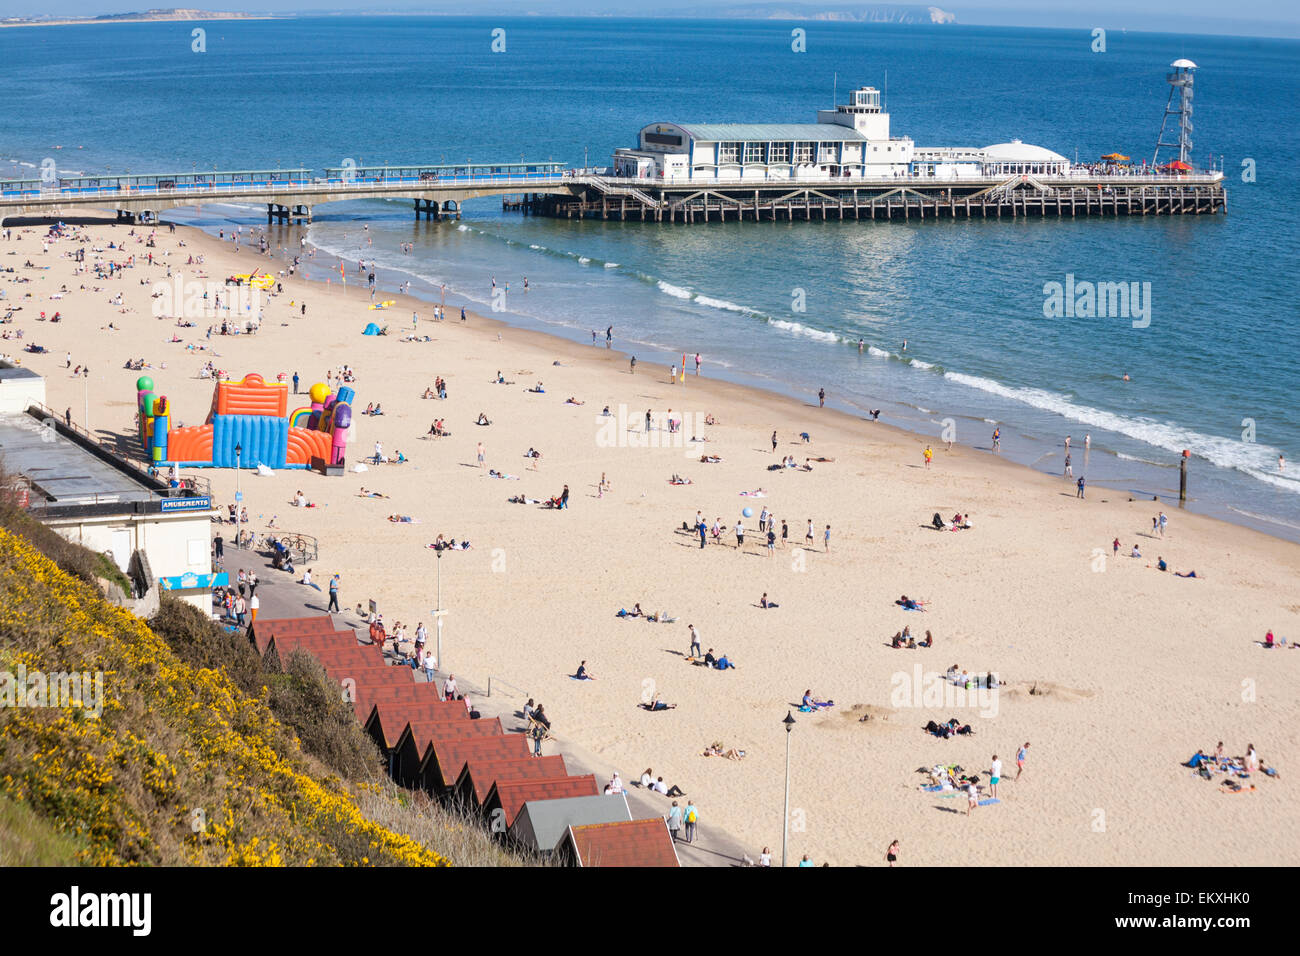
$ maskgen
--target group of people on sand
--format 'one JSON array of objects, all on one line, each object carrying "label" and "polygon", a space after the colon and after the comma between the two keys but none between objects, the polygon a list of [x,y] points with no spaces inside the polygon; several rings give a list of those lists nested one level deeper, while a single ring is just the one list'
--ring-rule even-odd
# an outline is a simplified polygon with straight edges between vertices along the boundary
[{"label": "group of people on sand", "polygon": [[[1147,568],[1153,568],[1161,572],[1166,572],[1170,570],[1170,566],[1162,556],[1158,556],[1157,561],[1154,565],[1148,563]],[[1199,578],[1198,573],[1194,569],[1187,571],[1173,571],[1174,576],[1184,578]],[[1134,543],[1129,554],[1129,558],[1141,559],[1142,555],[1138,544]],[[1117,557],[1121,546],[1120,541],[1117,536],[1112,543],[1113,554]]]},{"label": "group of people on sand", "polygon": [[[959,665],[953,664],[945,673],[944,677],[950,683],[967,690],[986,688],[995,691],[1002,683],[997,674],[990,671],[982,675],[978,674],[970,675],[966,669],[959,669]],[[930,636],[927,630],[927,638]]]},{"label": "group of people on sand", "polygon": [[644,612],[638,601],[631,611],[621,608],[615,616],[621,618],[640,618],[653,623],[675,623],[678,618],[671,616],[667,611]]},{"label": "group of people on sand", "polygon": [[[1234,793],[1243,789],[1237,780],[1242,779],[1249,779],[1252,775],[1260,773],[1275,779],[1281,779],[1276,769],[1265,764],[1252,743],[1248,744],[1245,755],[1231,756],[1226,754],[1224,741],[1219,741],[1212,754],[1206,754],[1204,750],[1198,749],[1197,753],[1183,765],[1194,770],[1204,779],[1210,780],[1215,772],[1227,775],[1220,784]],[[1249,784],[1249,790],[1254,790],[1254,784]]]},{"label": "group of people on sand", "polygon": [[952,531],[967,530],[973,527],[970,520],[970,513],[957,513],[946,523],[939,512],[935,512],[931,523],[932,527],[941,531]]},{"label": "group of people on sand", "polygon": [[933,647],[934,640],[931,631],[927,630],[923,639],[918,642],[910,631],[910,627],[905,627],[899,631],[892,637],[890,646],[895,649],[902,648],[912,649]]}]

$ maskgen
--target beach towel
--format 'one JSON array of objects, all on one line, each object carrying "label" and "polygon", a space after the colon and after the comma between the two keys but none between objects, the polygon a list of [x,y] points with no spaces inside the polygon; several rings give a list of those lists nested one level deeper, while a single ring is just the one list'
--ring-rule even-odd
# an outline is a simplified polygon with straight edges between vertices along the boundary
[{"label": "beach towel", "polygon": [[985,806],[992,805],[1000,803],[1000,799],[996,798],[986,798],[978,801],[978,806]]}]

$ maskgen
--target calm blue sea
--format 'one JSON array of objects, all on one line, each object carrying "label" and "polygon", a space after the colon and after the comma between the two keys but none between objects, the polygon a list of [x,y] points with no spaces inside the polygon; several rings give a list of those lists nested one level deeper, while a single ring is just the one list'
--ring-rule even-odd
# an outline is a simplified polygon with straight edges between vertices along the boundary
[{"label": "calm blue sea", "polygon": [[[551,221],[501,212],[499,199],[472,201],[461,222],[415,223],[407,201],[320,206],[307,239],[326,255],[376,259],[389,286],[408,279],[426,294],[445,281],[452,301],[488,306],[491,278],[512,284],[507,320],[589,341],[591,329],[615,325],[616,345],[648,362],[700,351],[708,372],[806,397],[824,386],[832,403],[848,409],[883,408],[882,418],[934,437],[951,417],[960,443],[986,447],[995,422],[1002,427],[1004,455],[1059,475],[1064,436],[1074,436],[1076,474],[1129,492],[1176,494],[1180,451],[1192,450],[1192,506],[1290,538],[1300,538],[1300,327],[1295,278],[1300,181],[1294,170],[1300,43],[1281,41],[1111,32],[1105,53],[1093,53],[1088,32],[787,22],[335,17],[309,20],[207,23],[206,53],[192,52],[191,23],[0,30],[0,175],[26,174],[48,156],[64,171],[157,171],[453,161],[555,160],[602,165],[646,123],[660,120],[810,122],[838,89],[885,84],[893,132],[925,145],[981,146],[1018,138],[1085,160],[1116,150],[1149,159],[1166,101],[1166,65],[1182,55],[1196,61],[1195,159],[1222,163],[1228,172],[1229,215],[1219,217],[1025,222],[649,224]],[[1151,283],[1151,326],[1136,330],[1127,319],[1043,318],[1044,283],[1075,279]],[[265,222],[259,208],[204,208],[205,226]],[[807,53],[791,52],[793,27],[807,28]],[[492,29],[505,29],[506,52],[491,53]],[[1242,182],[1242,162],[1253,159],[1257,181]],[[1093,446],[1085,469],[1079,448],[1086,433]],[[793,310],[800,289],[807,311]]]}]

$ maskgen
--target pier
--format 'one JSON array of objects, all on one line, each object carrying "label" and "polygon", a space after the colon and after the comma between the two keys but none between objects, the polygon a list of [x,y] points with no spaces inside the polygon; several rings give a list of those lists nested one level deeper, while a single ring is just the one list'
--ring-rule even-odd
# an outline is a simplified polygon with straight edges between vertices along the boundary
[{"label": "pier", "polygon": [[485,196],[573,190],[575,179],[562,163],[549,161],[493,164],[437,164],[406,166],[375,166],[347,165],[326,168],[321,175],[309,168],[138,174],[61,177],[50,179],[0,179],[0,226],[12,218],[61,218],[99,210],[112,211],[120,222],[154,223],[166,209],[227,202],[265,203],[268,222],[312,222],[314,207],[327,203],[368,198],[411,199],[417,219],[459,219],[464,200]]},{"label": "pier", "polygon": [[877,180],[850,178],[804,182],[786,180],[762,182],[656,183],[612,177],[584,177],[574,180],[571,192],[538,194],[519,203],[527,212],[560,218],[646,221],[690,224],[733,221],[896,220],[1059,218],[1126,216],[1210,215],[1227,211],[1227,198],[1220,173],[1190,174],[1154,174],[1142,176],[1129,174],[1106,176],[1017,176],[953,182],[914,177]]},{"label": "pier", "polygon": [[167,208],[253,201],[266,204],[267,222],[312,222],[314,208],[327,203],[368,198],[410,199],[416,218],[460,220],[464,201],[487,196],[500,197],[505,210],[558,218],[691,224],[736,221],[900,220],[1062,218],[1126,216],[1213,215],[1228,210],[1222,172],[1116,172],[1095,174],[1077,167],[1061,175],[1017,175],[943,180],[925,174],[754,179],[647,178],[612,174],[612,170],[575,170],[554,162],[537,163],[326,168],[321,176],[309,169],[78,177],[57,180],[0,180],[0,227],[10,218],[59,218],[107,209],[122,223],[154,223]]}]

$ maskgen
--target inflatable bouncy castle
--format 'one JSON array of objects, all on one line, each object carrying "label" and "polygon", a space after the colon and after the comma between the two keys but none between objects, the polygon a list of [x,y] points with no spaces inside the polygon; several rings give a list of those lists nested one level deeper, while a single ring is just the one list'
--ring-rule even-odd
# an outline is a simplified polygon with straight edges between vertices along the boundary
[{"label": "inflatable bouncy castle", "polygon": [[250,469],[262,464],[272,468],[308,468],[316,457],[331,465],[342,465],[352,420],[353,389],[344,386],[334,395],[325,384],[317,383],[309,391],[311,405],[288,412],[289,386],[285,383],[266,383],[261,376],[251,372],[240,381],[217,381],[211,408],[204,425],[172,428],[173,411],[166,397],[154,394],[152,380],[145,375],[136,381],[140,438],[152,464],[197,467],[236,467],[236,446],[243,446],[238,465]]}]

